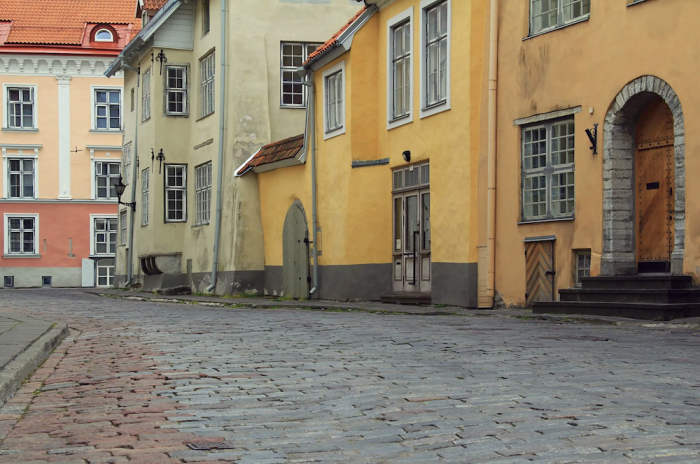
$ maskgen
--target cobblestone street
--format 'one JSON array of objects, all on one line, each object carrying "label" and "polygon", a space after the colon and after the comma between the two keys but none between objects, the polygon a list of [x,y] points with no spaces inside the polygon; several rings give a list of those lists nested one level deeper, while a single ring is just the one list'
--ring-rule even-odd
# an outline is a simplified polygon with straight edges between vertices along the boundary
[{"label": "cobblestone street", "polygon": [[[224,309],[190,305],[117,300],[70,290],[5,290],[0,293],[0,309],[68,323],[72,332],[17,394],[0,409],[0,463],[138,463],[229,462],[252,464],[323,462],[328,463],[567,463],[571,462],[700,463],[700,333],[684,326],[645,327],[563,323],[502,317],[436,317],[279,309]],[[186,442],[225,441],[232,449],[205,451],[189,450]]]}]

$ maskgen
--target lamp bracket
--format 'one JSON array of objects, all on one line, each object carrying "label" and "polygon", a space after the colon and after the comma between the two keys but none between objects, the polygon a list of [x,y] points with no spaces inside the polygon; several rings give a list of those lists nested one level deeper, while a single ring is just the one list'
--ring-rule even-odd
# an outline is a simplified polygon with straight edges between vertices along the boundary
[{"label": "lamp bracket", "polygon": [[594,156],[598,154],[597,146],[598,144],[598,123],[595,123],[593,129],[586,129],[585,131],[588,137],[591,144],[590,150],[591,149],[592,151]]}]

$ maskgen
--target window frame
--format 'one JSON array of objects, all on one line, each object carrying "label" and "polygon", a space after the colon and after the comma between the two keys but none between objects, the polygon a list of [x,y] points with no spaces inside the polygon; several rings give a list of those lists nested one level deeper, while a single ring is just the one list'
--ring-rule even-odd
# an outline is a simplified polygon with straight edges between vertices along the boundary
[{"label": "window frame", "polygon": [[149,225],[149,200],[150,178],[150,168],[144,168],[141,173],[141,206],[140,204],[141,212],[141,227]]},{"label": "window frame", "polygon": [[[451,109],[451,53],[452,31],[452,0],[421,0],[420,5],[421,10],[420,15],[421,19],[420,24],[420,51],[419,55],[421,72],[420,81],[420,118],[425,118]],[[436,103],[428,104],[428,94],[427,87],[428,83],[427,68],[427,61],[428,57],[427,50],[427,16],[428,12],[444,2],[447,6],[446,57],[446,80],[445,97]]]},{"label": "window frame", "polygon": [[207,35],[210,31],[211,22],[210,5],[210,0],[202,0],[202,32],[201,36],[203,37]]},{"label": "window frame", "polygon": [[[521,174],[520,197],[520,224],[569,220],[575,220],[576,204],[576,172],[575,168],[576,146],[576,122],[574,116],[566,116],[541,121],[518,127],[520,131],[520,168]],[[552,192],[554,175],[572,173],[574,179],[573,212],[562,214],[554,214],[552,210],[553,198]],[[566,149],[573,151],[573,162],[562,163],[552,166],[552,127],[573,123],[573,132],[564,136],[572,138],[574,146]],[[540,166],[536,168],[525,168],[525,131],[545,129],[545,144],[546,148],[545,157],[546,162],[544,167]],[[526,180],[535,177],[545,177],[545,214],[536,216],[525,216],[526,207],[525,199],[526,195]]]},{"label": "window frame", "polygon": [[[4,250],[3,258],[17,258],[40,257],[39,250],[39,214],[35,213],[4,213]],[[10,238],[9,240],[10,227],[9,220],[14,218],[15,219],[34,219],[33,238],[33,250],[31,253],[27,252],[10,252]],[[24,231],[24,229],[20,229],[20,231]]]},{"label": "window frame", "polygon": [[[579,271],[588,271],[588,274],[581,277],[590,277],[591,264],[592,260],[592,249],[578,249],[574,251],[574,264],[573,268],[574,274],[574,288],[582,288],[582,283],[579,276]],[[584,256],[584,261],[586,254],[588,258],[587,267],[579,268],[579,256]]]},{"label": "window frame", "polygon": [[[93,160],[93,176],[92,180],[93,186],[93,199],[101,201],[117,201],[116,191],[114,197],[111,196],[111,189],[109,185],[109,179],[113,178],[118,179],[122,174],[122,163],[119,161],[115,161],[101,158]],[[104,177],[104,174],[98,174],[98,164],[102,165],[105,164],[109,165],[112,164],[116,164],[119,168],[119,173],[115,176],[108,172],[107,176],[108,196],[106,197],[99,197],[98,177]]]},{"label": "window frame", "polygon": [[[166,72],[164,76],[164,96],[165,116],[189,116],[189,65],[166,65]],[[179,93],[183,95],[182,102],[183,110],[180,112],[170,110],[169,97],[171,93]],[[170,79],[169,72],[172,70],[182,70],[183,87],[179,88],[174,87],[170,88]]]},{"label": "window frame", "polygon": [[[564,0],[557,0],[557,17],[556,24],[540,30],[536,32],[534,30],[533,2],[538,0],[529,0],[528,37],[532,37],[543,34],[587,20],[590,18],[590,7],[591,9],[590,0],[588,6],[589,12],[568,20],[564,20],[563,15],[564,6],[563,3]],[[570,0],[570,5],[574,2],[579,0]]]},{"label": "window frame", "polygon": [[151,72],[152,68],[148,68],[141,76],[142,82],[142,107],[141,105],[142,112],[141,121],[142,123],[150,120],[151,116],[151,78],[152,74]]},{"label": "window frame", "polygon": [[[209,161],[195,167],[195,225],[206,225],[210,223],[211,215],[211,199],[212,183],[213,177],[212,162]],[[207,176],[202,184],[202,175]],[[208,170],[208,172],[203,172],[204,170]],[[206,205],[206,209],[202,207]],[[204,217],[206,212],[206,220]]]},{"label": "window frame", "polygon": [[[5,198],[16,200],[30,200],[38,198],[37,195],[37,188],[38,184],[37,177],[38,158],[34,156],[11,155],[7,155],[4,161],[5,163],[5,175],[4,180],[6,187]],[[20,196],[11,196],[11,185],[10,176],[12,175],[11,164],[12,161],[20,161],[20,169],[19,173],[20,177]],[[24,161],[29,161],[30,159],[32,163],[32,196],[24,196],[24,173],[23,169]]]},{"label": "window frame", "polygon": [[[110,133],[121,132],[124,121],[123,106],[124,106],[123,97],[123,88],[116,86],[91,86],[91,131],[101,133]],[[98,104],[96,95],[98,91],[112,92],[117,91],[119,94],[119,127],[115,129],[113,128],[97,128],[97,108]],[[106,102],[107,108],[107,114],[109,114],[109,108],[115,104]],[[106,116],[109,124],[110,116]],[[98,105],[105,105],[101,103]]]},{"label": "window frame", "polygon": [[[90,217],[90,256],[101,257],[115,257],[117,246],[119,245],[120,223],[119,215],[91,214]],[[96,247],[98,243],[97,238],[97,234],[103,232],[109,236],[111,233],[109,226],[109,221],[116,221],[116,228],[114,231],[114,243],[115,251],[111,252],[109,246],[111,242],[108,237],[106,242],[107,252],[103,253],[98,253]],[[106,220],[108,225],[106,231],[98,231],[96,224],[98,220]]]},{"label": "window frame", "polygon": [[[34,132],[38,131],[38,84],[21,84],[3,83],[2,88],[3,93],[2,130],[12,132]],[[32,127],[10,127],[9,114],[9,104],[10,106],[9,91],[12,89],[20,89],[24,90],[29,89],[31,92],[33,117],[32,120]]]},{"label": "window frame", "polygon": [[[199,61],[200,90],[199,95],[200,100],[199,109],[199,119],[202,119],[210,115],[215,113],[216,107],[216,63],[215,50],[212,51],[203,56]],[[211,69],[211,76],[205,76],[205,69]],[[204,104],[210,104],[210,108]],[[207,62],[211,59],[211,63]],[[205,111],[210,110],[209,113]]]},{"label": "window frame", "polygon": [[[329,68],[322,73],[323,91],[323,113],[324,135],[324,140],[332,138],[346,133],[346,85],[345,60]],[[340,93],[342,96],[342,108],[339,113],[342,117],[342,121],[340,125],[332,128],[329,127],[329,79],[340,75]]]},{"label": "window frame", "polygon": [[121,163],[121,171],[122,181],[124,185],[129,185],[131,173],[129,167],[130,169],[132,161],[131,158],[131,150],[132,142],[128,142],[122,146]]},{"label": "window frame", "polygon": [[[302,78],[296,74],[297,65],[285,66],[284,62],[284,58],[290,56],[294,59],[295,55],[284,55],[284,46],[298,46],[302,47],[301,63],[298,65],[300,66],[307,60],[310,54],[323,45],[323,43],[307,42],[282,41],[280,44],[280,108],[306,108],[308,101],[308,92],[307,87],[303,85],[303,82],[307,82],[309,78]],[[295,80],[291,81],[291,85],[301,85],[302,89],[302,102],[298,104],[284,102],[285,91],[284,90],[285,82],[290,82],[284,80],[284,73],[292,73]],[[313,51],[309,51],[309,47],[315,47]],[[296,94],[292,91],[292,97]]]},{"label": "window frame", "polygon": [[[414,53],[415,35],[414,8],[412,6],[387,21],[387,130],[413,122],[414,110],[413,112],[415,90],[414,83],[415,51]],[[406,26],[407,24],[409,28],[409,50],[407,55],[401,59],[409,58],[408,75],[409,97],[407,105],[407,113],[397,117],[394,112],[395,100],[395,81],[394,77],[395,73],[394,68],[395,64],[394,49],[395,32],[397,28]]]},{"label": "window frame", "polygon": [[[94,36],[94,42],[113,43],[114,41],[114,34],[108,29],[103,27],[96,31],[95,35]],[[107,32],[110,36],[111,37],[108,39],[100,39],[99,40],[98,35],[103,32]]]},{"label": "window frame", "polygon": [[128,210],[124,209],[119,211],[119,246],[126,246],[127,242],[128,217],[127,211]]},{"label": "window frame", "polygon": [[[187,174],[188,164],[174,163],[172,164],[165,164],[164,175],[164,219],[165,223],[183,223],[187,222]],[[182,198],[178,201],[182,201],[182,219],[169,219],[169,213],[170,211],[168,203],[168,191],[178,191],[182,192]],[[177,168],[182,170],[183,186],[170,186],[168,183],[168,170],[171,168]]]}]

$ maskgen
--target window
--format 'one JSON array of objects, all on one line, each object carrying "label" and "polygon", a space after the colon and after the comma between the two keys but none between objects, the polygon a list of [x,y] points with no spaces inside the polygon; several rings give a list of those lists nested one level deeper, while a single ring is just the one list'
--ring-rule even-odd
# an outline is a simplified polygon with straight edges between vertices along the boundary
[{"label": "window", "polygon": [[117,89],[113,90],[95,89],[95,129],[100,130],[120,130],[121,126],[121,91]]},{"label": "window", "polygon": [[184,66],[166,66],[166,115],[184,115],[188,114],[187,79],[188,67]]},{"label": "window", "polygon": [[117,162],[95,162],[95,191],[97,199],[105,199],[112,200],[117,198],[115,186],[120,175],[120,164]]},{"label": "window", "polygon": [[200,111],[200,117],[204,117],[215,112],[215,54],[213,52],[200,60],[200,71],[201,81],[200,98],[201,102]]},{"label": "window", "polygon": [[14,276],[5,276],[4,279],[4,287],[10,288],[14,287]]},{"label": "window", "polygon": [[591,257],[591,250],[580,250],[575,252],[575,286],[580,288],[582,284],[581,279],[584,277],[590,277]]},{"label": "window", "polygon": [[142,226],[148,225],[149,221],[149,168],[147,168],[142,171],[142,198],[141,202],[142,222]]},{"label": "window", "polygon": [[102,259],[97,262],[97,287],[109,287],[113,285],[114,272],[115,268],[115,259]]},{"label": "window", "polygon": [[345,66],[344,61],[323,72],[324,119],[324,140],[347,132],[344,125],[345,107],[345,84],[344,80]]},{"label": "window", "polygon": [[120,245],[125,246],[127,242],[127,212],[128,211],[124,210],[120,212]]},{"label": "window", "polygon": [[52,287],[52,277],[50,276],[42,276],[42,287],[44,287],[48,288]]},{"label": "window", "polygon": [[107,29],[100,29],[95,35],[95,41],[98,42],[114,42],[114,40],[112,32]]},{"label": "window", "polygon": [[524,221],[573,217],[575,205],[574,170],[574,121],[570,119],[550,122],[535,126],[524,127],[522,131],[522,193],[523,208],[522,217]]},{"label": "window", "polygon": [[389,97],[392,103],[390,117],[392,120],[408,116],[411,109],[410,105],[411,101],[411,24],[409,19],[407,21],[392,27],[390,32],[391,68],[391,92]]},{"label": "window", "polygon": [[166,214],[165,218],[166,222],[182,222],[186,221],[186,204],[187,188],[186,175],[187,165],[166,165],[165,180],[165,186]]},{"label": "window", "polygon": [[8,198],[34,198],[35,172],[35,163],[34,159],[19,158],[21,159],[7,159],[9,189]]},{"label": "window", "polygon": [[94,237],[93,245],[94,243],[93,254],[96,255],[107,255],[116,253],[118,222],[117,217],[112,218],[94,218],[93,239]]},{"label": "window", "polygon": [[8,116],[7,121],[7,127],[13,129],[31,129],[35,128],[35,118],[34,97],[35,91],[33,87],[7,87],[7,112]]},{"label": "window", "polygon": [[142,121],[149,120],[151,115],[150,100],[150,84],[151,70],[149,69],[143,74],[142,81]]},{"label": "window", "polygon": [[196,198],[196,225],[208,224],[210,219],[211,190],[212,178],[212,163],[210,162],[195,168],[196,186],[195,184]]},{"label": "window", "polygon": [[38,215],[20,215],[14,216],[6,214],[5,217],[6,234],[7,240],[5,247],[5,253],[9,255],[32,255],[37,254]]},{"label": "window", "polygon": [[131,88],[130,95],[131,96],[130,101],[130,111],[132,112],[134,111],[135,103],[135,89],[133,88]]},{"label": "window", "polygon": [[531,0],[530,11],[530,33],[535,34],[555,28],[566,24],[590,14],[590,0]]},{"label": "window", "polygon": [[305,88],[302,84],[302,79],[296,72],[297,67],[301,66],[308,58],[310,54],[316,50],[320,44],[300,43],[283,43],[281,45],[281,100],[280,105],[286,107],[305,107],[307,102],[307,93]]},{"label": "window", "polygon": [[207,35],[210,30],[210,0],[202,0],[202,36]]},{"label": "window", "polygon": [[128,186],[131,173],[130,164],[131,166],[131,141],[123,146],[122,155],[122,173],[123,183]]},{"label": "window", "polygon": [[445,102],[447,97],[448,59],[448,13],[447,2],[442,2],[425,10],[425,20],[426,36],[425,49],[426,71],[426,98],[425,103],[427,107]]}]

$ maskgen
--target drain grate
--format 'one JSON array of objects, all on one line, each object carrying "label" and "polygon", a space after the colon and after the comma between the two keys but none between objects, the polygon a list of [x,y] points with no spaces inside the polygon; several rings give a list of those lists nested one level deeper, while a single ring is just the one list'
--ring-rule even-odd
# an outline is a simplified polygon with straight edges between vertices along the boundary
[{"label": "drain grate", "polygon": [[195,442],[193,443],[185,443],[189,448],[193,450],[223,450],[234,449],[234,447],[230,445],[225,442]]}]

